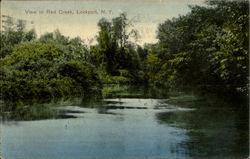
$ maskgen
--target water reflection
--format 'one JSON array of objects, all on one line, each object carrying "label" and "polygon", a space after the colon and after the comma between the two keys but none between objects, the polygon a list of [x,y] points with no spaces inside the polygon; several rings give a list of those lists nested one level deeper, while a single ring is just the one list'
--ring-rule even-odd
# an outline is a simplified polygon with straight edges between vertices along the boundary
[{"label": "water reflection", "polygon": [[241,113],[245,111],[238,110],[233,107],[223,105],[223,103],[209,102],[205,100],[203,101],[193,102],[193,104],[188,106],[199,108],[194,111],[186,112],[162,112],[157,114],[158,123],[170,125],[170,126],[184,129],[189,131],[185,134],[190,138],[187,140],[182,142],[181,146],[188,150],[188,154],[192,157],[196,157],[207,158],[205,157],[214,158],[247,158],[249,149],[248,148],[249,143],[248,130],[248,122],[247,113]]},{"label": "water reflection", "polygon": [[239,110],[219,102],[210,100],[209,101],[197,99],[193,96],[184,94],[175,97],[158,93],[165,90],[157,90],[158,95],[152,90],[141,87],[134,87],[122,86],[118,89],[113,85],[111,90],[109,87],[103,94],[103,98],[97,98],[85,100],[80,97],[65,99],[39,104],[7,105],[6,106],[3,116],[5,120],[3,125],[2,140],[3,147],[2,152],[4,158],[49,159],[67,159],[71,158],[78,159],[89,159],[93,158],[97,159],[114,158],[120,159],[127,158],[134,158],[138,159],[143,158],[229,158],[245,158],[248,154],[248,116],[247,111]]},{"label": "water reflection", "polygon": [[[131,158],[162,158],[169,157],[173,158],[186,156],[186,150],[180,147],[177,152],[172,150],[177,144],[186,139],[184,130],[177,128],[166,127],[158,124],[155,120],[155,114],[163,110],[152,109],[164,101],[157,99],[142,99],[116,98],[114,99],[107,99],[103,100],[103,109],[99,106],[94,109],[87,106],[78,106],[54,107],[58,111],[64,111],[68,115],[73,115],[77,118],[72,119],[50,120],[31,121],[27,122],[20,121],[18,126],[14,126],[4,125],[3,140],[4,145],[3,154],[6,158],[20,158],[20,156],[27,158],[33,158],[29,156],[36,156],[36,158],[58,158],[62,159],[71,158],[122,158],[126,157]],[[113,109],[108,106],[115,106],[120,109]],[[99,111],[105,109],[106,113]],[[147,109],[141,109],[146,105]],[[14,142],[18,143],[13,147]]]}]

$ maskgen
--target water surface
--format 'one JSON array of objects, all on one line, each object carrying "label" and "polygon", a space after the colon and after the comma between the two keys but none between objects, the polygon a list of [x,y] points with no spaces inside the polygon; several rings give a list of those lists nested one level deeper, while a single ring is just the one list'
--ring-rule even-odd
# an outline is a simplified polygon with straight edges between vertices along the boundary
[{"label": "water surface", "polygon": [[[235,110],[220,103],[215,104],[197,100],[194,96],[181,95],[176,97],[166,96],[166,98],[157,98],[157,95],[151,96],[146,95],[140,91],[125,90],[125,94],[120,92],[109,95],[97,102],[90,102],[83,104],[79,102],[50,103],[49,107],[43,106],[37,111],[37,108],[31,111],[37,115],[21,116],[17,119],[13,118],[9,118],[3,122],[2,129],[2,156],[7,159],[96,159],[117,159],[134,158],[138,159],[145,158],[162,158],[166,159],[181,158],[243,158],[248,156],[248,119],[244,112]],[[42,110],[43,115],[38,113]],[[41,107],[37,105],[32,107]]]}]

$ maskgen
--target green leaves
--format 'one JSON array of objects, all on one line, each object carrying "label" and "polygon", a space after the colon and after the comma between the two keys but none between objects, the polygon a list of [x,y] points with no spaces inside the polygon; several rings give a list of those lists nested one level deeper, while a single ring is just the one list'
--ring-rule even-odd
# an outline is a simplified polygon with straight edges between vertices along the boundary
[{"label": "green leaves", "polygon": [[2,32],[0,34],[0,57],[3,58],[10,54],[11,54],[12,51],[14,46],[24,42],[31,41],[35,40],[36,36],[36,34],[34,30],[30,30],[26,31],[25,28],[25,22],[21,20],[20,19],[16,25],[11,18],[7,18],[6,22],[6,26],[4,27]]},{"label": "green leaves", "polygon": [[[160,59],[161,67],[157,74],[158,77],[169,83],[176,82],[177,86],[184,85],[193,87],[202,91],[209,89],[206,91],[221,94],[231,94],[243,96],[247,96],[249,92],[241,90],[247,90],[248,82],[249,78],[248,77],[249,64],[248,63],[249,39],[248,35],[249,31],[249,19],[248,8],[249,2],[245,1],[228,1],[209,1],[206,3],[210,6],[191,6],[191,12],[185,15],[171,20],[167,20],[158,27],[158,37],[160,45],[164,47],[165,58]],[[218,87],[222,89],[218,92]]]},{"label": "green leaves", "polygon": [[[140,64],[139,57],[135,49],[135,45],[128,40],[131,38],[137,38],[137,32],[129,27],[132,26],[132,22],[128,20],[126,15],[127,14],[123,13],[109,21],[103,18],[98,22],[99,32],[97,37],[98,45],[91,47],[91,53],[94,64],[98,67],[99,73],[104,82],[112,83],[113,82],[126,82],[137,81],[137,73],[135,73],[139,71]],[[124,71],[128,73],[125,75]]]},{"label": "green leaves", "polygon": [[[73,61],[71,56],[67,56],[69,52],[63,52],[58,49],[52,44],[45,44],[37,42],[33,42],[31,43],[24,43],[16,46],[13,51],[11,55],[8,56],[1,60],[1,64],[3,67],[0,72],[3,78],[0,81],[0,85],[2,89],[3,95],[3,99],[14,100],[30,98],[55,98],[77,94],[80,95],[91,92],[92,88],[100,87],[100,83],[99,78],[95,69],[92,65],[83,61],[79,61],[83,58],[75,57]],[[74,46],[80,41],[75,39]]]},{"label": "green leaves", "polygon": [[147,59],[146,60],[149,65],[154,65],[158,63],[159,61],[158,55],[157,54],[152,52],[152,50],[149,50],[149,52],[147,56]]}]

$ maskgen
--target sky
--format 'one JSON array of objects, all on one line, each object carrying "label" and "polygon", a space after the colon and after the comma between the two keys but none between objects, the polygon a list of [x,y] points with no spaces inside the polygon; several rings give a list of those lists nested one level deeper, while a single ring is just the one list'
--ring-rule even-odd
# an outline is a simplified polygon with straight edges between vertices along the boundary
[{"label": "sky", "polygon": [[95,38],[98,32],[97,22],[102,18],[106,18],[110,20],[115,17],[119,16],[119,13],[126,12],[129,20],[133,19],[133,28],[138,30],[140,37],[136,44],[142,45],[145,43],[153,43],[157,42],[156,34],[158,25],[168,19],[186,14],[190,11],[188,5],[204,5],[204,0],[51,0],[43,1],[35,0],[31,1],[27,0],[2,0],[2,15],[7,15],[12,17],[15,19],[22,19],[27,21],[27,28],[34,28],[38,36],[47,32],[52,32],[57,29],[64,35],[72,38],[78,36],[85,40],[87,44],[91,38]]}]

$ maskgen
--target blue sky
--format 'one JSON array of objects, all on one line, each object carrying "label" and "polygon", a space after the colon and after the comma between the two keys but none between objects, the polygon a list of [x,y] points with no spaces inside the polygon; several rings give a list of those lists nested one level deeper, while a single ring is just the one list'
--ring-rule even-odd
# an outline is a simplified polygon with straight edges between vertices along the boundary
[{"label": "blue sky", "polygon": [[[128,19],[135,19],[134,28],[139,31],[140,37],[138,44],[151,43],[157,42],[156,36],[156,32],[158,24],[164,22],[165,20],[185,14],[190,11],[187,5],[204,5],[203,0],[65,0],[31,1],[16,1],[4,0],[2,3],[2,14],[11,16],[15,18],[23,19],[29,22],[33,21],[35,24],[29,24],[28,27],[34,27],[38,36],[46,32],[51,32],[57,29],[61,30],[61,33],[67,36],[74,37],[78,36],[86,40],[89,39],[94,38],[98,31],[97,22],[103,17],[110,19],[117,16],[122,12],[126,12],[128,16]],[[98,14],[77,14],[76,11],[93,11],[97,10]],[[75,14],[59,14],[60,9],[62,11],[73,11]],[[47,14],[45,10],[56,10],[57,14]],[[35,14],[26,14],[28,10],[38,12]],[[101,10],[105,10],[107,14],[101,14]],[[39,11],[44,11],[45,13],[39,15]]]}]

